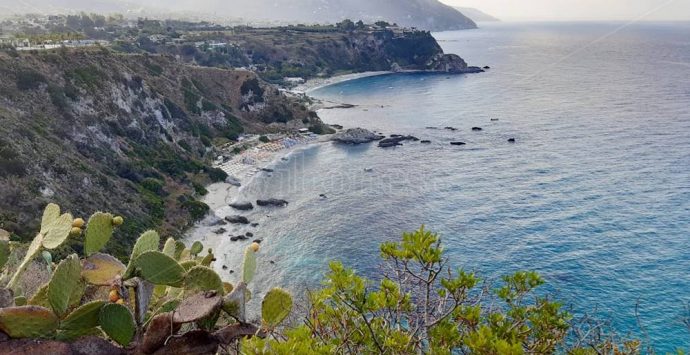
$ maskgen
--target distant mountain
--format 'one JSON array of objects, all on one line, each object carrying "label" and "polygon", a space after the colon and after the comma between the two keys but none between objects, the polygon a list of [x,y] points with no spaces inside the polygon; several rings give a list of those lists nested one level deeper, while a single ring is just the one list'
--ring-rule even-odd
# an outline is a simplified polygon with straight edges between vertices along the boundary
[{"label": "distant mountain", "polygon": [[459,11],[471,19],[476,22],[496,22],[500,20],[484,12],[475,8],[459,7],[454,7]]},{"label": "distant mountain", "polygon": [[359,20],[369,23],[380,21],[385,21],[403,26],[435,31],[467,29],[477,28],[475,22],[455,9],[436,0],[194,0],[127,1],[123,0],[25,0],[0,5],[0,12],[9,13],[59,13],[84,11],[88,12],[111,13],[115,12],[145,15],[150,12],[161,13],[175,12],[180,14],[207,15],[217,18],[243,18],[249,21],[314,24],[319,23],[335,23],[344,19]]}]

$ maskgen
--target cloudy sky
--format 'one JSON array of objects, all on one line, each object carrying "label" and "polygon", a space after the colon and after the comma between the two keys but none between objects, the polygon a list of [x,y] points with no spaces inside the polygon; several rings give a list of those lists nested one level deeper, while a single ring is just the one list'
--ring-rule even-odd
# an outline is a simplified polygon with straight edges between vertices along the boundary
[{"label": "cloudy sky", "polygon": [[450,5],[474,7],[500,18],[507,19],[544,20],[548,19],[565,20],[632,20],[641,17],[646,20],[690,20],[690,0],[524,0],[520,1],[514,0],[440,0]]}]

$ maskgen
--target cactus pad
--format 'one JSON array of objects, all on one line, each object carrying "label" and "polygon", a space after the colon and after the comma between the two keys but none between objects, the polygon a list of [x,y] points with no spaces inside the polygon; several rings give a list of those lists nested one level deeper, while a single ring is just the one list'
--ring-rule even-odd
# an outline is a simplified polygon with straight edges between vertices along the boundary
[{"label": "cactus pad", "polygon": [[129,263],[125,272],[124,277],[126,279],[130,278],[134,269],[133,261],[134,263],[140,255],[148,251],[157,251],[160,241],[160,237],[158,233],[154,230],[150,230],[143,233],[137,240],[132,250]]},{"label": "cactus pad", "polygon": [[90,329],[99,325],[99,316],[101,308],[106,304],[106,302],[99,300],[82,305],[72,312],[60,323],[60,330],[81,331]]},{"label": "cactus pad", "polygon": [[81,274],[84,279],[89,283],[94,285],[105,286],[110,285],[125,272],[125,266],[118,259],[110,255],[101,253],[96,253],[87,258],[83,263]]},{"label": "cactus pad", "polygon": [[[113,231],[112,220],[113,217],[111,213],[96,212],[89,218],[85,235],[84,250],[85,254],[88,256],[100,251],[105,246],[112,236]],[[71,227],[71,220],[70,225]]]},{"label": "cactus pad", "polygon": [[244,261],[242,267],[242,281],[246,283],[250,283],[254,276],[256,269],[256,253],[248,246],[245,251],[244,257]]},{"label": "cactus pad", "polygon": [[204,266],[196,266],[189,270],[185,276],[184,287],[187,291],[205,291],[216,290],[221,296],[224,292],[224,289],[222,280],[216,272],[209,268]]},{"label": "cactus pad", "polygon": [[198,321],[213,314],[220,309],[223,300],[222,297],[215,292],[211,291],[205,291],[188,297],[181,302],[174,313],[173,320],[174,323],[186,323]]},{"label": "cactus pad", "polygon": [[274,288],[265,295],[262,304],[262,320],[265,326],[270,328],[274,328],[282,322],[291,312],[293,303],[292,298],[289,293],[282,289],[278,288]]},{"label": "cactus pad", "polygon": [[113,303],[102,306],[99,313],[99,323],[103,331],[114,341],[123,346],[127,346],[133,338],[136,330],[133,316],[129,309],[123,305]]},{"label": "cactus pad", "polygon": [[9,241],[0,239],[0,269],[2,269],[9,259],[10,255],[10,252]]},{"label": "cactus pad", "polygon": [[12,307],[0,309],[0,330],[8,335],[12,338],[47,338],[53,335],[58,325],[58,319],[52,311],[46,308],[37,306],[22,306],[20,307]]},{"label": "cactus pad", "polygon": [[201,242],[197,241],[195,241],[192,245],[190,251],[192,255],[197,255],[203,251],[203,245]]},{"label": "cactus pad", "polygon": [[42,246],[48,249],[55,249],[64,243],[67,239],[71,231],[73,218],[71,214],[67,213],[56,218],[47,228],[43,234],[42,232],[43,237]]},{"label": "cactus pad", "polygon": [[189,260],[187,261],[185,261],[180,264],[185,270],[185,271],[189,271],[190,270],[196,266],[200,265],[199,264],[197,261]]},{"label": "cactus pad", "polygon": [[210,267],[211,263],[214,261],[215,257],[211,248],[210,250],[209,248],[208,253],[201,261],[201,265],[208,267]]},{"label": "cactus pad", "polygon": [[170,257],[175,258],[176,242],[173,238],[168,238],[165,243],[163,249],[163,253]]},{"label": "cactus pad", "polygon": [[45,284],[37,290],[35,294],[29,299],[28,304],[31,305],[40,306],[48,308],[50,308],[50,304],[48,300],[48,284]]},{"label": "cactus pad", "polygon": [[175,254],[174,258],[179,261],[183,250],[185,250],[186,247],[185,244],[179,241],[176,241],[175,246]]},{"label": "cactus pad", "polygon": [[27,300],[25,296],[18,296],[14,298],[14,304],[17,306],[22,306],[27,305]]},{"label": "cactus pad", "polygon": [[161,285],[166,285],[176,287],[181,286],[184,279],[184,275],[185,271],[183,267],[172,258],[158,251],[148,251],[136,257],[138,258],[134,261],[134,266],[138,271],[139,275],[146,280],[154,284]]},{"label": "cactus pad", "polygon": [[51,306],[57,315],[61,316],[65,313],[69,306],[75,290],[80,286],[81,276],[81,266],[77,255],[73,254],[62,261],[57,267],[48,285],[48,299]]},{"label": "cactus pad", "polygon": [[50,226],[60,215],[60,208],[57,204],[49,203],[44,210],[41,222],[41,227],[40,234],[45,235]]}]

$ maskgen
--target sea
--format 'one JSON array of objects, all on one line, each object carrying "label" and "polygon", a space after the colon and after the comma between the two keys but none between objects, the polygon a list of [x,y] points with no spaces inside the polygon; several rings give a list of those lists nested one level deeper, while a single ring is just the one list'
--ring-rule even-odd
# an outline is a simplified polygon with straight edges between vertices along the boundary
[{"label": "sea", "polygon": [[[346,102],[356,107],[323,109],[318,112],[325,123],[365,128],[385,134],[408,134],[433,143],[406,142],[400,147],[383,149],[374,144],[351,146],[330,143],[316,144],[284,157],[275,164],[273,173],[260,174],[237,199],[281,198],[290,202],[285,209],[256,209],[246,216],[260,224],[253,233],[263,240],[255,289],[257,293],[277,285],[296,291],[320,287],[329,262],[338,259],[361,274],[375,278],[380,270],[379,245],[421,227],[439,233],[451,266],[475,272],[485,281],[498,286],[501,276],[520,270],[537,270],[547,282],[541,291],[556,296],[576,316],[589,315],[610,323],[619,335],[638,337],[661,353],[690,348],[690,329],[682,323],[690,314],[690,45],[690,23],[566,23],[515,23],[483,24],[479,30],[433,33],[446,53],[457,53],[473,66],[491,66],[485,73],[465,75],[405,73],[368,77],[327,86],[308,93],[330,107]],[[223,254],[241,254],[232,243],[224,243]],[[451,141],[465,141],[465,146],[450,146]]]}]

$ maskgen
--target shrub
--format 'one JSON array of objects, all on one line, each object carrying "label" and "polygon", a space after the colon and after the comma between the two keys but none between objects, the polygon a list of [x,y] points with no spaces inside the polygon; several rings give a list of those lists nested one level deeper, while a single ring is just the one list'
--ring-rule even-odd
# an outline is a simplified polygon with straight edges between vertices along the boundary
[{"label": "shrub", "polygon": [[212,182],[222,182],[226,180],[228,176],[226,172],[219,168],[206,167],[206,169],[205,170]]},{"label": "shrub", "polygon": [[259,141],[263,143],[267,143],[270,142],[270,139],[266,136],[263,135],[259,137]]},{"label": "shrub", "polygon": [[182,207],[189,212],[191,216],[193,221],[198,221],[204,218],[211,208],[206,204],[200,201],[193,200],[189,200],[182,203]]},{"label": "shrub", "polygon": [[47,82],[46,78],[38,72],[31,70],[25,70],[17,73],[16,86],[21,90],[33,90],[38,88],[42,84]]},{"label": "shrub", "polygon": [[164,187],[165,186],[163,181],[153,178],[146,178],[142,180],[141,185],[144,188],[154,193],[159,196],[165,196]]}]

